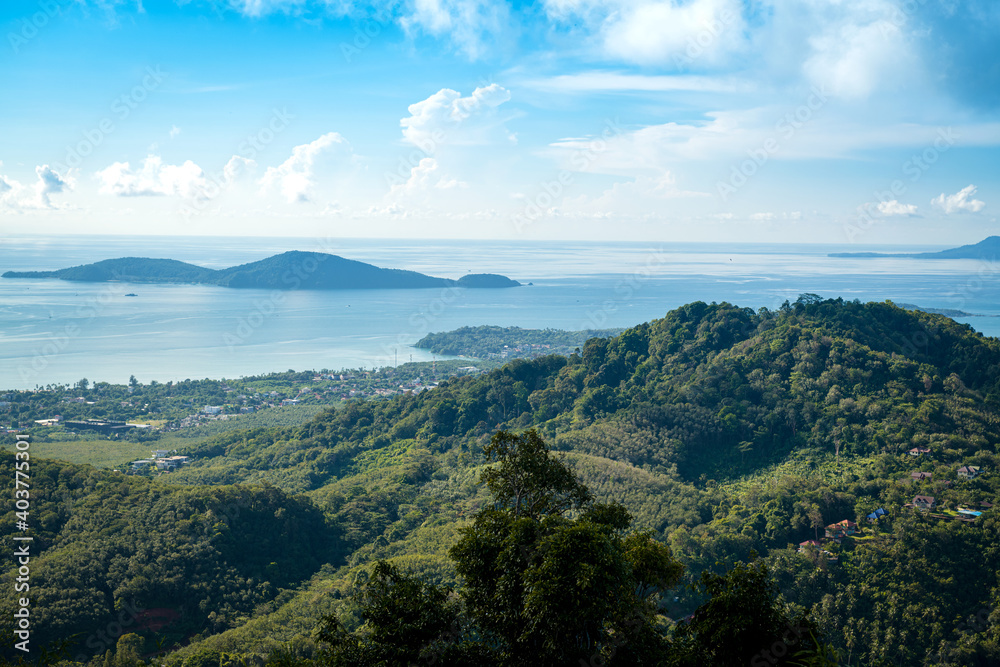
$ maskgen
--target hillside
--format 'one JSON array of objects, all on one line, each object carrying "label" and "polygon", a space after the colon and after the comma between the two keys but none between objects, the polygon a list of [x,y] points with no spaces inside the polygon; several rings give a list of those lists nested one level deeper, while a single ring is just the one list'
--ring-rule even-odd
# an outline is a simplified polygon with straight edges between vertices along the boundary
[{"label": "hillside", "polygon": [[994,261],[1000,252],[1000,236],[991,236],[975,244],[970,244],[935,252],[913,253],[876,253],[872,252],[852,253],[832,253],[827,256],[831,257],[874,258],[905,258],[928,259],[976,259],[990,261]]},{"label": "hillside", "polygon": [[[476,480],[484,462],[483,449],[498,428],[520,431],[534,426],[601,502],[620,501],[640,528],[650,529],[686,567],[685,583],[697,583],[702,572],[720,574],[759,554],[790,613],[808,611],[824,637],[841,651],[843,665],[995,664],[1000,655],[998,628],[1000,521],[988,504],[1000,499],[1000,343],[940,315],[901,309],[890,303],[860,303],[804,297],[775,311],[694,302],[612,338],[590,339],[579,354],[515,361],[482,376],[451,379],[432,390],[383,401],[352,402],[299,427],[229,432],[186,450],[199,460],[169,477],[201,492],[225,485],[272,485],[319,509],[341,553],[286,596],[246,617],[230,614],[218,631],[167,657],[169,665],[220,652],[265,655],[284,646],[307,658],[323,609],[335,608],[351,631],[361,625],[360,610],[347,600],[377,559],[386,559],[436,584],[460,584],[447,553],[470,517],[489,500]],[[680,586],[658,603],[666,627],[702,608],[705,592]],[[796,544],[823,536],[826,526],[849,518],[860,525],[856,536],[799,551]],[[936,498],[933,512],[907,508],[917,494]],[[976,466],[984,473],[967,482],[957,474],[960,466]],[[122,517],[148,512],[138,497]],[[873,525],[863,518],[880,506],[887,512]],[[93,581],[67,587],[89,596]],[[154,578],[144,595],[160,595]],[[980,516],[958,513],[971,506]],[[917,481],[915,470],[931,474]]]},{"label": "hillside", "polygon": [[431,277],[414,271],[387,269],[325,253],[290,251],[258,261],[218,271],[174,260],[131,257],[105,260],[92,264],[52,271],[8,271],[1,275],[5,278],[54,278],[71,281],[94,282],[120,281],[142,283],[190,283],[216,285],[235,288],[332,290],[337,289],[413,289],[454,286],[474,288],[498,288],[520,286],[519,282],[494,274],[469,274],[458,280]]}]

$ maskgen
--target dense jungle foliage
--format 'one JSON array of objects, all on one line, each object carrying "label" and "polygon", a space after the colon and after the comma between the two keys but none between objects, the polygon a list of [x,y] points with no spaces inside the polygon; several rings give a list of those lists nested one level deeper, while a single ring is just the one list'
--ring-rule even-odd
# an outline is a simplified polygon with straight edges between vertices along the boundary
[{"label": "dense jungle foliage", "polygon": [[[39,534],[38,584],[61,613],[46,616],[39,601],[38,638],[92,633],[125,604],[176,611],[179,617],[160,628],[119,627],[123,653],[177,665],[226,664],[234,659],[321,660],[330,647],[322,618],[335,613],[338,631],[362,638],[379,628],[372,622],[372,581],[395,581],[431,601],[447,586],[460,593],[470,577],[448,554],[495,502],[478,481],[487,461],[485,450],[499,429],[519,433],[534,428],[600,504],[621,503],[635,531],[647,530],[685,568],[681,582],[657,603],[661,635],[675,642],[740,635],[741,595],[774,593],[773,618],[809,619],[808,633],[838,649],[834,665],[988,665],[1000,662],[1000,522],[997,518],[1000,404],[1000,343],[940,315],[905,310],[888,303],[859,303],[804,296],[774,312],[695,302],[612,338],[589,340],[579,354],[513,361],[483,376],[450,379],[432,390],[384,401],[353,401],[300,426],[225,433],[186,450],[196,463],[170,475],[170,485],[37,461],[38,470],[66,470],[35,481],[32,516]],[[218,497],[260,497],[261,513],[231,521],[217,510]],[[823,537],[827,525],[847,519],[858,522],[859,531],[841,542],[798,548],[799,543]],[[775,652],[754,653],[753,665],[796,659],[783,639]],[[295,553],[293,565],[261,541],[266,531]],[[117,657],[73,644],[95,667]],[[908,508],[916,495],[935,497],[931,512]],[[967,480],[957,474],[961,466],[976,466],[982,474]],[[125,534],[143,543],[130,551],[120,542]],[[886,514],[872,524],[864,517],[879,507]],[[223,536],[243,534],[227,552]],[[189,567],[203,576],[176,578]],[[103,558],[87,569],[91,551]],[[12,533],[13,509],[3,520]]]}]

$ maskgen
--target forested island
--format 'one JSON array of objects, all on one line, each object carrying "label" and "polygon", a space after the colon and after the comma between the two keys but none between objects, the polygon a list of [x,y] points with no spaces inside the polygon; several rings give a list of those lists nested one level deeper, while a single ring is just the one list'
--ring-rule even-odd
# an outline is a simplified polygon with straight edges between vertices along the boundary
[{"label": "forested island", "polygon": [[911,253],[888,253],[862,252],[854,253],[850,252],[830,253],[828,257],[859,258],[897,258],[936,259],[978,259],[986,261],[995,261],[1000,253],[1000,236],[991,236],[975,244],[970,244],[935,252]]},{"label": "forested island", "polygon": [[326,253],[289,251],[262,260],[224,269],[216,270],[174,260],[131,257],[105,260],[90,264],[50,271],[8,271],[2,274],[3,278],[57,279],[84,282],[178,283],[214,285],[237,288],[294,290],[299,289],[325,290],[344,289],[414,289],[439,287],[502,288],[520,286],[519,282],[497,274],[468,274],[456,280],[432,277],[413,271],[380,268],[369,264]]},{"label": "forested island", "polygon": [[528,329],[486,325],[473,327],[462,327],[451,332],[429,333],[413,345],[418,348],[428,349],[437,354],[472,357],[480,359],[498,359],[531,358],[548,354],[570,354],[591,338],[604,338],[620,334],[624,329],[613,329],[570,331],[555,329]]},{"label": "forested island", "polygon": [[[995,505],[1000,496],[1000,342],[941,315],[899,308],[891,303],[860,303],[805,295],[774,310],[694,302],[614,336],[588,339],[579,353],[513,360],[484,374],[451,377],[430,389],[377,400],[347,400],[298,425],[226,431],[181,450],[193,463],[162,478],[135,476],[31,457],[32,641],[77,664],[123,667],[155,662],[178,667],[239,664],[310,665],[713,665],[991,665],[1000,662],[1000,522]],[[9,562],[4,578],[3,618],[13,623],[15,566]],[[14,454],[0,456],[8,497],[13,497]],[[16,509],[9,503],[1,524],[15,535]]]}]

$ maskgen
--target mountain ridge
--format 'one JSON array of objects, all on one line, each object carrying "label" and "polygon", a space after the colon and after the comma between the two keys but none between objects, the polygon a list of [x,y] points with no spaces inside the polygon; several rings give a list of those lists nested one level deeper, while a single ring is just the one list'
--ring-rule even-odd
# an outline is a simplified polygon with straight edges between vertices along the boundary
[{"label": "mountain ridge", "polygon": [[874,252],[844,253],[830,253],[827,257],[848,258],[905,258],[928,259],[994,259],[1000,252],[1000,236],[993,235],[975,244],[970,244],[935,252],[913,253],[878,253]]},{"label": "mountain ridge", "polygon": [[326,253],[293,250],[253,262],[217,270],[175,260],[133,257],[102,260],[94,263],[50,271],[8,271],[2,274],[3,278],[52,278],[82,282],[189,283],[248,289],[310,289],[319,290],[342,289],[413,289],[439,287],[498,288],[520,286],[519,282],[497,274],[468,274],[456,280],[430,276],[414,271],[384,268]]}]

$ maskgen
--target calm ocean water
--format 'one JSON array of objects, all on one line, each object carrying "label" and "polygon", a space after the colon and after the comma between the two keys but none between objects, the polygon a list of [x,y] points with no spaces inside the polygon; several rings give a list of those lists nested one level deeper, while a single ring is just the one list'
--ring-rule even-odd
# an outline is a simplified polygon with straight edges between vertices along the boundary
[{"label": "calm ocean water", "polygon": [[[470,271],[501,273],[531,286],[500,290],[453,289],[301,292],[278,292],[181,285],[92,284],[47,280],[0,280],[0,388],[26,388],[80,380],[125,382],[132,373],[141,381],[233,377],[286,370],[365,368],[432,359],[428,352],[410,347],[428,332],[485,324],[574,329],[631,326],[660,316],[690,301],[726,301],[742,306],[774,308],[804,292],[864,301],[888,299],[930,307],[959,309],[984,316],[960,319],[987,335],[1000,336],[1000,271],[994,265],[972,260],[840,259],[826,257],[827,252],[872,250],[888,252],[905,250],[880,246],[757,245],[634,243],[436,241],[347,239],[325,242],[308,239],[174,237],[21,237],[0,239],[0,271],[57,269],[122,256],[173,258],[219,269],[294,249],[329,252],[384,267],[410,269],[437,276],[457,278]],[[938,249],[912,246],[907,251]]]}]

